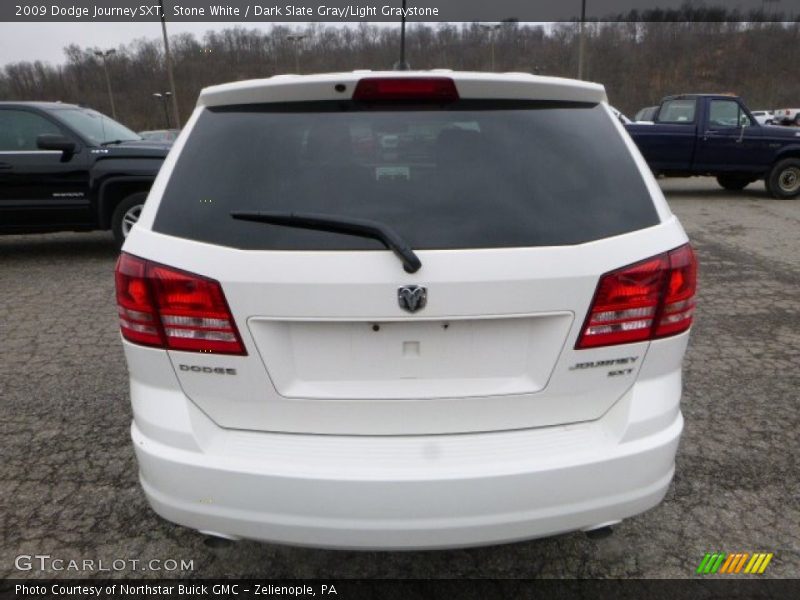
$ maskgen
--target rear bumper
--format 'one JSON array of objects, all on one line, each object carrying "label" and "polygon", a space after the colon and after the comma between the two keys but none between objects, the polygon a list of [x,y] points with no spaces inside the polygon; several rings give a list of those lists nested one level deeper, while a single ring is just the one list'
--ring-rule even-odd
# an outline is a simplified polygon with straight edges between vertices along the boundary
[{"label": "rear bumper", "polygon": [[633,516],[657,505],[666,493],[674,472],[674,461],[682,429],[680,360],[689,334],[652,342],[638,379],[600,419],[567,425],[482,433],[375,436],[270,433],[220,428],[182,393],[163,350],[138,347],[127,352],[131,367],[131,398],[134,415],[132,436],[144,492],[154,510],[168,520],[198,530],[233,537],[305,546],[366,549],[404,549],[456,547],[502,543],[591,528]]},{"label": "rear bumper", "polygon": [[332,436],[255,435],[273,440],[232,439],[226,452],[216,455],[170,447],[145,437],[134,423],[132,431],[143,489],[154,510],[166,519],[191,528],[230,536],[297,545],[340,548],[383,549],[438,548],[492,544],[539,537],[614,522],[647,510],[662,501],[674,473],[674,459],[683,422],[680,412],[668,426],[646,437],[625,443],[605,443],[591,425],[498,433],[408,438],[347,438]]}]

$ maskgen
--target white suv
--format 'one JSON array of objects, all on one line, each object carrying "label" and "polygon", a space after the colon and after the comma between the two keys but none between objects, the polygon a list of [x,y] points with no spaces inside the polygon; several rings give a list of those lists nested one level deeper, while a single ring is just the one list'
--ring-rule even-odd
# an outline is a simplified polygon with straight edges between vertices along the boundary
[{"label": "white suv", "polygon": [[773,122],[784,125],[791,125],[800,126],[800,108],[781,108],[773,110]]},{"label": "white suv", "polygon": [[117,297],[134,415],[132,434],[144,492],[158,515],[210,535],[322,547],[404,549],[492,544],[606,526],[658,505],[669,487],[683,422],[680,409],[682,363],[694,306],[696,265],[687,237],[639,153],[610,109],[602,86],[557,78],[439,71],[282,76],[207,88],[162,169],[116,266]]},{"label": "white suv", "polygon": [[773,112],[764,110],[754,110],[750,113],[756,120],[759,125],[769,125],[774,123],[773,116]]}]

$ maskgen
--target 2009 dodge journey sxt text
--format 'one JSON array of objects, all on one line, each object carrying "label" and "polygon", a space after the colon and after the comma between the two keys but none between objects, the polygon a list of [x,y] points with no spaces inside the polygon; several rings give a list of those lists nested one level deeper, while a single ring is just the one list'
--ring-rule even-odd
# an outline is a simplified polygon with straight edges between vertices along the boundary
[{"label": "2009 dodge journey sxt text", "polygon": [[604,526],[658,505],[671,482],[680,432],[681,367],[694,307],[696,262],[687,238],[640,155],[610,110],[601,85],[530,75],[408,71],[276,77],[208,88],[162,169],[116,266],[117,297],[134,413],[132,432],[144,492],[157,513],[172,521],[214,535],[323,547],[404,549],[490,544]]}]

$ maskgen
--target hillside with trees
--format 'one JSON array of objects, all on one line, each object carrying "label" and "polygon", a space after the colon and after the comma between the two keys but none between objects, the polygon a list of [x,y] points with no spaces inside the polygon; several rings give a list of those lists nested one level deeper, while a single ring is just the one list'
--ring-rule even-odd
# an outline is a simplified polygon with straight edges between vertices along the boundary
[{"label": "hillside with trees", "polygon": [[[729,92],[740,94],[752,108],[772,108],[783,104],[800,105],[800,23],[740,22],[639,22],[587,23],[584,78],[606,85],[611,103],[630,114],[668,94],[684,92]],[[314,24],[301,31],[278,24],[268,31],[235,27],[206,33],[201,39],[187,33],[170,37],[175,77],[182,118],[187,118],[202,87],[219,83],[295,72],[297,64],[302,73],[390,68],[398,58],[399,28],[365,24],[349,27]],[[560,23],[547,26],[506,22],[494,31],[474,24],[409,25],[406,56],[414,69],[446,68],[462,70],[492,70],[493,55],[495,71],[518,71],[566,77],[576,77],[578,58],[578,24]],[[82,104],[111,113],[102,63],[90,46],[74,44],[66,48],[64,63],[21,62],[0,67],[0,100],[57,100]],[[107,61],[119,120],[136,130],[165,127],[164,107],[152,94],[169,90],[161,39],[142,39],[120,47]],[[302,40],[288,38],[302,34]]]}]

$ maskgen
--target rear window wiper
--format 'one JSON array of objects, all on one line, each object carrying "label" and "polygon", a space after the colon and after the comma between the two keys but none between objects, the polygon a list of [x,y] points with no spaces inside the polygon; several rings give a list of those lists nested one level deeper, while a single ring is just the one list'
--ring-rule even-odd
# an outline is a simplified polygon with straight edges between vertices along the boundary
[{"label": "rear window wiper", "polygon": [[332,232],[375,239],[383,243],[386,247],[394,252],[402,262],[406,272],[415,273],[421,268],[422,264],[419,258],[410,247],[395,230],[384,224],[370,220],[311,213],[302,213],[271,211],[262,212],[233,211],[229,214],[234,219],[322,231]]}]

